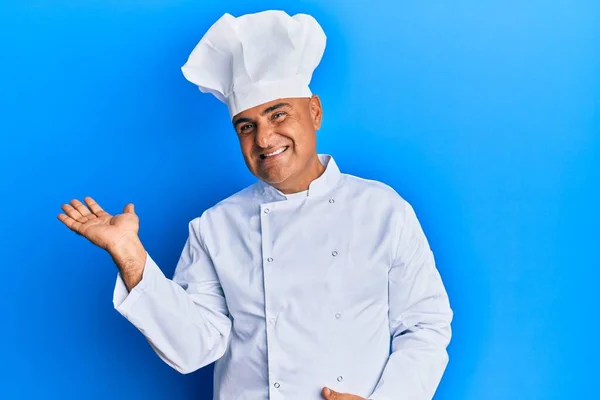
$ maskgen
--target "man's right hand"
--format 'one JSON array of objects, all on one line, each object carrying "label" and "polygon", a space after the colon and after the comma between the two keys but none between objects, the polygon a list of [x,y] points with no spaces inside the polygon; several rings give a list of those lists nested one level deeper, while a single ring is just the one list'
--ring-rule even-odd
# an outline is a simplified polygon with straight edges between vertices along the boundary
[{"label": "man's right hand", "polygon": [[71,200],[70,204],[64,204],[61,208],[67,214],[58,214],[58,219],[76,233],[83,236],[94,244],[108,251],[117,265],[129,291],[141,280],[146,258],[146,252],[141,243],[138,236],[139,226],[139,219],[134,210],[134,206],[131,202],[125,206],[123,213],[113,216],[105,211],[90,197],[84,197],[85,205],[76,199]]},{"label": "man's right hand", "polygon": [[126,238],[137,237],[139,228],[139,217],[135,214],[133,204],[130,203],[125,206],[123,214],[111,215],[105,211],[90,197],[84,197],[87,206],[76,199],[71,200],[70,204],[64,204],[61,208],[66,214],[59,214],[58,219],[62,221],[65,225],[78,234],[83,236],[96,245],[108,251],[115,248]]}]

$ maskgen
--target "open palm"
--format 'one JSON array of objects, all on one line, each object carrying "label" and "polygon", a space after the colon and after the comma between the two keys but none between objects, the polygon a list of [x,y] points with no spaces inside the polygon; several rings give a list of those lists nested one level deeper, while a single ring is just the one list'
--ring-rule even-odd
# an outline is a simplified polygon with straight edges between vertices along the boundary
[{"label": "open palm", "polygon": [[109,251],[125,238],[137,236],[139,228],[139,219],[134,211],[134,207],[132,203],[127,204],[124,209],[123,214],[111,215],[102,209],[90,196],[84,197],[85,205],[76,199],[71,200],[70,204],[65,204],[61,207],[65,214],[60,214],[56,217],[74,232],[85,237],[94,244],[104,249]]}]

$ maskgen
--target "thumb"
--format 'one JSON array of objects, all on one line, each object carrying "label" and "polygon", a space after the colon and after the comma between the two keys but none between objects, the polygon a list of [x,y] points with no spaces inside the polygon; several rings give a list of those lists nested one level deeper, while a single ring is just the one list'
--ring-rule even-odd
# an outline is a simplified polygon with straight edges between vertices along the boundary
[{"label": "thumb", "polygon": [[135,213],[134,208],[134,204],[132,203],[128,203],[124,208],[124,213]]}]

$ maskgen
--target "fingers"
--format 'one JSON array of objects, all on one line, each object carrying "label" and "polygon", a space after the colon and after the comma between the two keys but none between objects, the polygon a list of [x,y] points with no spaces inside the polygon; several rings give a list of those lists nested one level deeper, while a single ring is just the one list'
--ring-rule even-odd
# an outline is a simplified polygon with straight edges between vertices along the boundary
[{"label": "fingers", "polygon": [[89,209],[78,200],[73,198],[69,204],[65,204],[61,207],[67,215],[75,220],[80,222],[84,222],[91,218],[96,218],[96,215],[92,214]]},{"label": "fingers", "polygon": [[88,196],[83,198],[87,205],[82,204],[79,200],[75,199],[71,200],[70,204],[63,204],[61,208],[66,214],[60,214],[56,217],[72,230],[81,235],[81,229],[83,224],[92,219],[98,218],[109,214],[104,211],[91,197]]},{"label": "fingers", "polygon": [[80,228],[82,224],[69,216],[64,214],[60,214],[56,217],[62,222],[69,228],[75,232],[79,234],[81,234],[80,232]]},{"label": "fingers", "polygon": [[328,400],[358,400],[360,399],[365,400],[364,398],[354,395],[347,393],[343,393],[337,392],[327,387],[323,387],[322,392],[323,399]]},{"label": "fingers", "polygon": [[324,399],[327,400],[335,400],[340,398],[337,395],[337,393],[327,387],[324,387],[322,390],[322,394]]},{"label": "fingers", "polygon": [[83,198],[85,199],[84,200],[92,212],[94,214],[98,217],[104,216],[104,215],[108,214],[95,202],[93,198],[87,196]]},{"label": "fingers", "polygon": [[69,204],[63,204],[61,208],[69,217],[75,220],[81,219],[82,215],[79,211]]},{"label": "fingers", "polygon": [[91,213],[88,208],[84,205],[78,200],[77,199],[73,199],[70,203],[81,215],[82,216],[87,216],[91,215]]}]

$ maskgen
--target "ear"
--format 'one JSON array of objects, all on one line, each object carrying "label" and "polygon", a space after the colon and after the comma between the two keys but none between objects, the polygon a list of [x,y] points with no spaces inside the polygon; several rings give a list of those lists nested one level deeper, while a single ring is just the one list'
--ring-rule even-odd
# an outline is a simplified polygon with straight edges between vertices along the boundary
[{"label": "ear", "polygon": [[313,95],[309,101],[309,109],[311,120],[315,130],[319,130],[321,126],[322,116],[322,107],[320,99],[318,95]]}]

